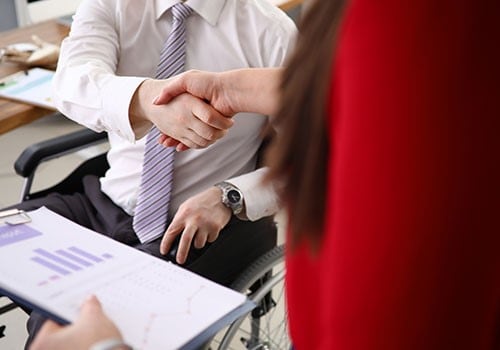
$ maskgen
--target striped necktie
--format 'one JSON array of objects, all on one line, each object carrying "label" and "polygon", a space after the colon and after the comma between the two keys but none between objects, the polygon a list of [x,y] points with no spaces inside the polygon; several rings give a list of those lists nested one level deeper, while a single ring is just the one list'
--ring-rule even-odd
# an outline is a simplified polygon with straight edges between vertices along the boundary
[{"label": "striped necktie", "polygon": [[[148,133],[146,142],[140,188],[133,220],[133,227],[141,243],[150,242],[163,235],[165,231],[173,179],[174,147],[167,148],[157,143],[161,132],[154,126]],[[165,79],[180,73],[184,70],[185,52],[185,19],[192,13],[192,9],[183,3],[178,3],[172,7],[173,23],[172,30],[162,50],[156,73],[156,79]]]}]

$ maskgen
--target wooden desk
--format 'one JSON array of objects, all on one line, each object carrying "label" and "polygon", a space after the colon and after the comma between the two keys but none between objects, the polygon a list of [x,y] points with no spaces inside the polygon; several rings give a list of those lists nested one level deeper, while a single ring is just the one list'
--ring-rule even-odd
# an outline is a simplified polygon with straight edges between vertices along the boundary
[{"label": "wooden desk", "polygon": [[[58,24],[55,20],[51,20],[34,25],[0,33],[0,47],[21,42],[31,42],[31,37],[34,33],[44,40],[52,43],[59,44],[69,34],[69,28],[64,25]],[[15,102],[0,98],[0,135],[15,128],[31,122],[46,115],[54,113],[54,111],[18,102]],[[26,68],[24,65],[8,62],[0,62],[0,78],[4,77]]]}]

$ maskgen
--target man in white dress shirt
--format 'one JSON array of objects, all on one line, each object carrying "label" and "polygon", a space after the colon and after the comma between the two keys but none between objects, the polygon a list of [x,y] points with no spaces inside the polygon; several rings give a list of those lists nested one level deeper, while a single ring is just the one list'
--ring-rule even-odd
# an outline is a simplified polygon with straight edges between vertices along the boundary
[{"label": "man in white dress shirt", "polygon": [[[161,258],[175,260],[191,270],[223,284],[229,284],[244,266],[275,244],[276,230],[271,216],[279,208],[274,191],[259,185],[264,169],[256,169],[258,151],[262,141],[261,131],[268,123],[268,116],[241,112],[228,120],[199,99],[183,94],[166,105],[156,106],[152,103],[162,86],[162,81],[153,79],[163,45],[172,27],[171,7],[180,0],[83,0],[75,16],[69,37],[64,40],[53,87],[55,102],[60,111],[68,117],[95,131],[108,133],[110,148],[108,155],[109,169],[103,178],[84,177],[84,192],[69,196],[56,195],[18,205],[27,210],[44,205],[80,224]],[[192,69],[219,71],[248,67],[273,67],[282,65],[292,48],[296,34],[295,24],[284,13],[266,0],[187,0],[193,12],[187,20],[185,70]],[[131,227],[140,183],[146,132],[154,124],[165,134],[181,141],[192,149],[176,153],[173,186],[165,238],[182,237],[179,251],[160,251],[161,238],[142,245]],[[217,184],[222,182],[228,188],[237,190],[243,197],[238,203],[223,203],[223,192]],[[40,322],[38,316],[32,315],[28,324],[31,334]],[[212,127],[198,121],[212,120]],[[191,127],[194,121],[199,127]]]}]

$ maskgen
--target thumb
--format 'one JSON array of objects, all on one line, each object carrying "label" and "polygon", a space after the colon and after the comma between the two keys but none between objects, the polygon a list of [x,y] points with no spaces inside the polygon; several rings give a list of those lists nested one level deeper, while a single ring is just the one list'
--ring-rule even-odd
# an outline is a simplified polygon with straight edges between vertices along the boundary
[{"label": "thumb", "polygon": [[183,93],[187,92],[186,79],[185,81],[186,72],[181,74],[167,80],[159,95],[153,100],[153,104],[158,105],[166,104],[167,103],[177,96]]},{"label": "thumb", "polygon": [[166,255],[170,250],[176,238],[182,231],[184,227],[181,225],[176,225],[175,218],[175,216],[170,225],[164,235],[161,241],[160,246],[160,252],[162,255]]},{"label": "thumb", "polygon": [[95,315],[103,313],[102,306],[101,304],[95,295],[92,295],[84,301],[81,306],[80,312],[81,316],[95,317]]}]

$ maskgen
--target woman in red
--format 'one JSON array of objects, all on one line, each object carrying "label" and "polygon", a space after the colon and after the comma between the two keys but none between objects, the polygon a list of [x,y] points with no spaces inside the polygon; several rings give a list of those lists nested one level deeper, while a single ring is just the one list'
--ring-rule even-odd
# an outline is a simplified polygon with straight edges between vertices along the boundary
[{"label": "woman in red", "polygon": [[[291,335],[296,349],[440,349],[500,349],[500,49],[500,2],[491,0],[471,2],[451,0],[386,1],[354,0],[346,3],[338,35],[324,29],[336,26],[330,15],[336,12],[335,4],[323,1],[317,3],[304,23],[297,54],[289,66],[283,83],[284,99],[278,120],[281,124],[280,137],[272,155],[275,177],[285,181],[284,197],[290,213],[291,244],[288,251],[287,285]],[[323,47],[336,40],[336,52],[332,69],[328,70],[329,54]],[[326,83],[326,104],[322,104],[316,95]],[[328,83],[323,82],[323,76],[332,76]]]},{"label": "woman in red", "polygon": [[[283,182],[282,196],[290,218],[287,258],[287,287],[291,337],[297,350],[343,350],[372,349],[391,350],[500,349],[500,85],[500,2],[496,0],[479,0],[473,3],[460,0],[355,0],[347,1],[316,1],[304,21],[296,53],[283,77],[281,92],[274,84],[282,79],[280,70],[241,71],[218,74],[191,72],[180,77],[156,103],[164,103],[173,95],[185,90],[205,99],[228,116],[237,111],[275,112],[276,94],[282,93],[276,121],[280,135],[270,153],[271,178]],[[56,332],[52,323],[41,334],[37,346],[55,349],[66,341],[77,339],[82,343],[92,324],[89,320],[103,315],[94,303],[87,306],[80,321],[75,325]],[[108,336],[117,330],[100,326],[99,331],[109,329]]]}]

